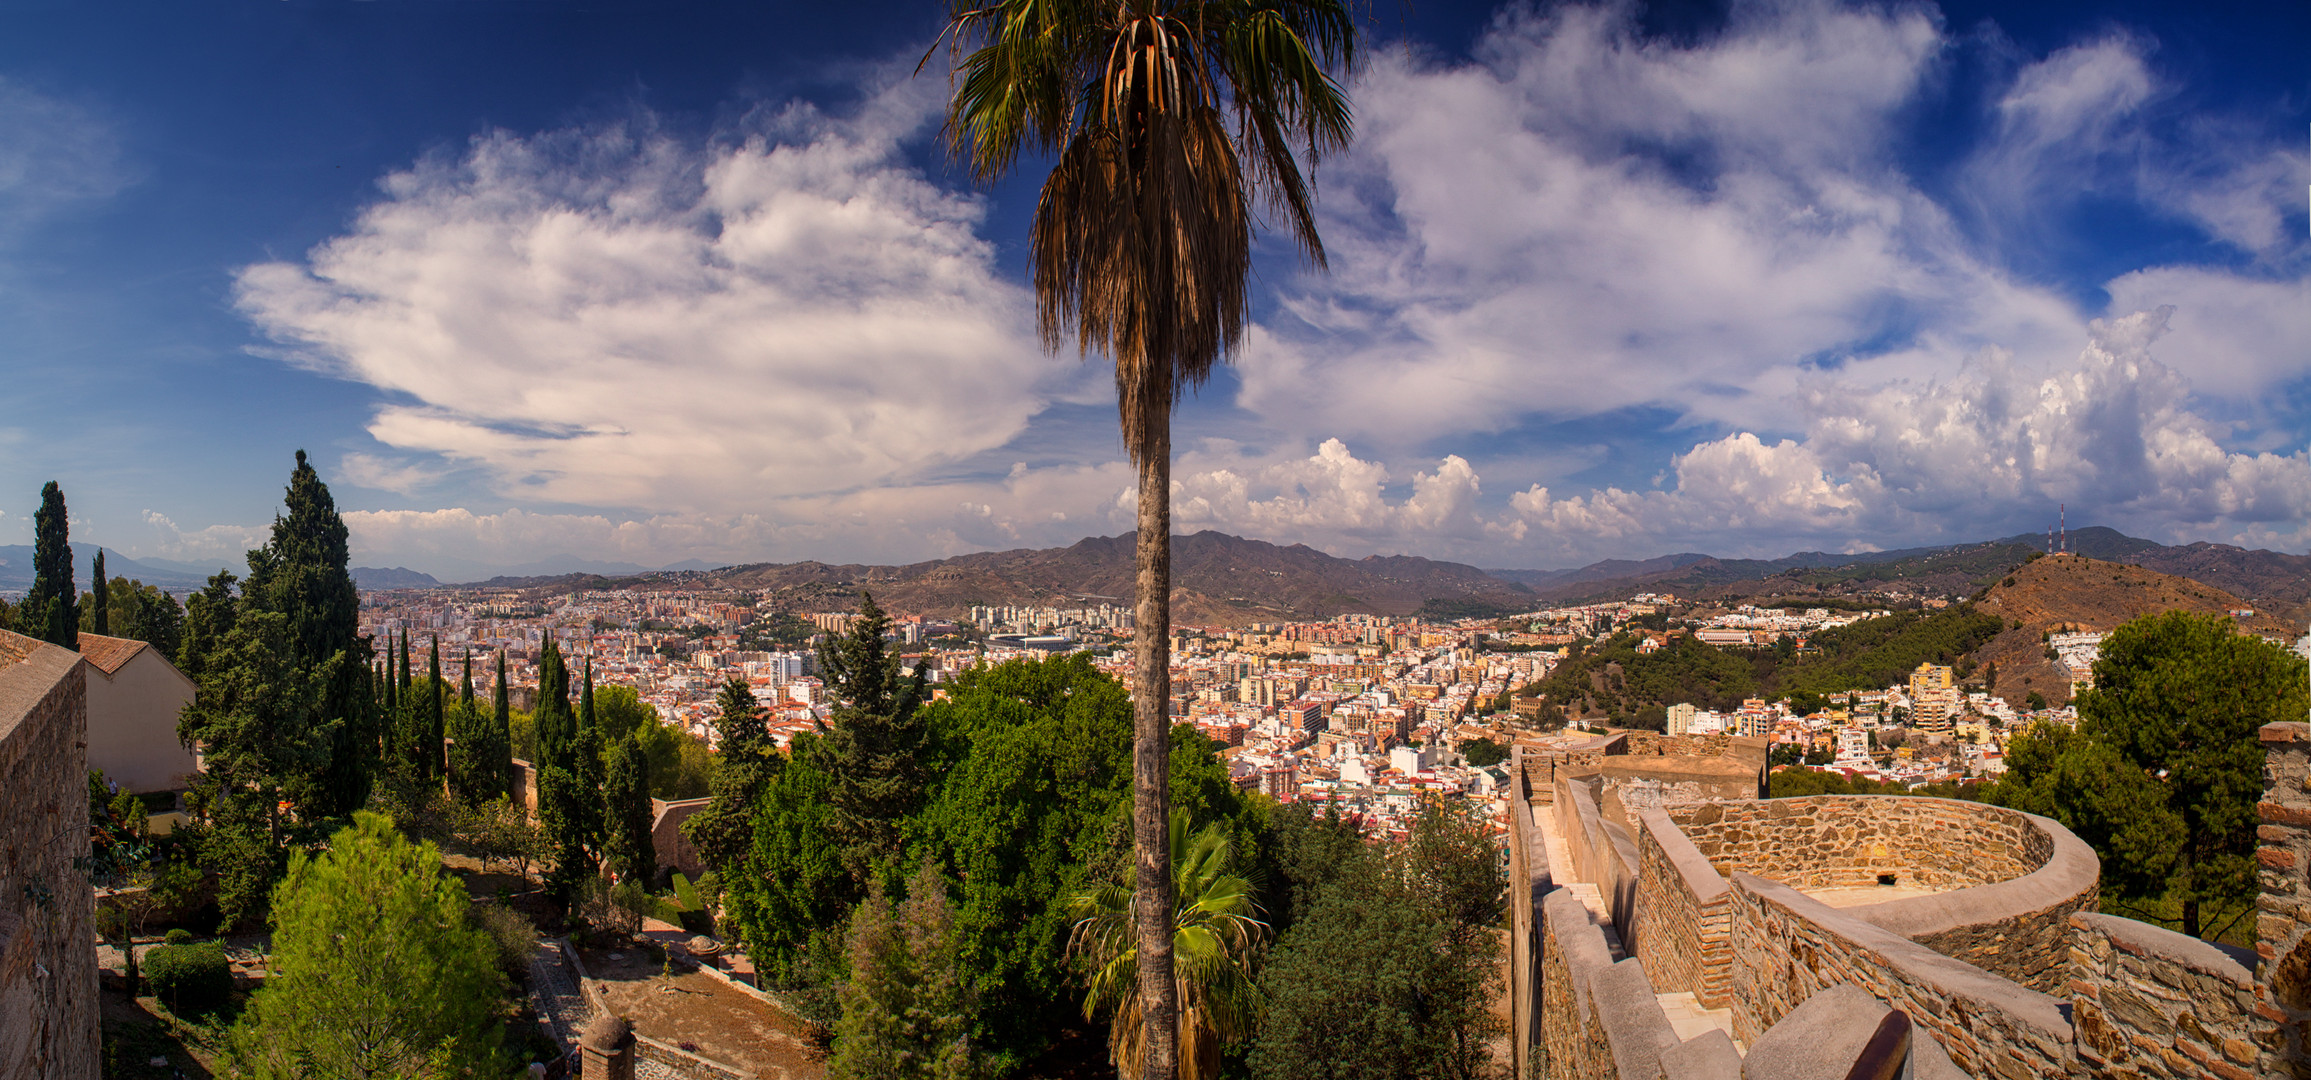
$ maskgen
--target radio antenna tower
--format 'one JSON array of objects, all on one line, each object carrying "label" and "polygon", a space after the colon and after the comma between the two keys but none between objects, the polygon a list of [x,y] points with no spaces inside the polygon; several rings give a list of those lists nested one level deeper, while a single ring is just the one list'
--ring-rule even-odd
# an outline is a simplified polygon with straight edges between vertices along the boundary
[{"label": "radio antenna tower", "polygon": [[2069,554],[2067,542],[2066,504],[2058,504],[2058,511],[2061,530],[2061,554]]}]

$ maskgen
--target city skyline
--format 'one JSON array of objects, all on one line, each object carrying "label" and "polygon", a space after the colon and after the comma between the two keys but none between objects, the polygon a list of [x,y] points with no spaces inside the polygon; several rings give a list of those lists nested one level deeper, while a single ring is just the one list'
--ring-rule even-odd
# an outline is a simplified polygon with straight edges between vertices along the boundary
[{"label": "city skyline", "polygon": [[[2058,502],[2133,535],[2302,550],[2311,543],[2311,332],[2301,134],[2310,85],[2274,51],[2302,25],[2100,6],[1990,16],[1976,7],[1784,5],[1697,14],[1470,5],[1375,13],[1380,40],[1356,84],[1358,142],[1317,169],[1331,275],[1264,253],[1244,355],[1180,414],[1175,523],[1355,555],[1397,551],[1493,567],[1551,567],[1685,550],[1765,556],[1970,541],[2041,528]],[[939,12],[894,4],[879,21],[683,7],[643,24],[635,7],[270,5],[173,12],[121,30],[64,9],[11,13],[24,39],[0,49],[0,122],[17,131],[13,181],[0,190],[0,315],[19,406],[0,426],[0,545],[26,543],[40,482],[64,484],[77,536],[134,557],[233,564],[262,538],[295,448],[311,450],[351,527],[359,566],[511,566],[558,553],[600,563],[909,562],[974,550],[1054,546],[1130,528],[1129,481],[1100,367],[1039,350],[1020,270],[1031,184],[973,191],[935,143],[943,76],[911,77]]]}]

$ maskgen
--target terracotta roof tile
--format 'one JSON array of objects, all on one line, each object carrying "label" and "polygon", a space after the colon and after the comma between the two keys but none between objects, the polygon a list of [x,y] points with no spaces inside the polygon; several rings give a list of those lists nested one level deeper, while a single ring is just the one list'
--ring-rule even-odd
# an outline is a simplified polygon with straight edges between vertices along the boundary
[{"label": "terracotta roof tile", "polygon": [[116,674],[125,663],[140,651],[148,647],[147,642],[104,636],[83,632],[79,636],[79,651],[87,661],[108,676]]}]

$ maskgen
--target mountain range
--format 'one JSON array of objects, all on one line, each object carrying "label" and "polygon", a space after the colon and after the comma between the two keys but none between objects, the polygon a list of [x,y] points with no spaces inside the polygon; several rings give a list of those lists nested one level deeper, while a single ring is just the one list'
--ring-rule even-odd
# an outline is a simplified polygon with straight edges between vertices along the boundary
[{"label": "mountain range", "polygon": [[[1643,560],[1608,560],[1569,570],[1491,569],[1411,556],[1335,557],[1304,545],[1280,545],[1208,531],[1174,538],[1174,619],[1189,625],[1318,618],[1345,612],[1442,615],[1504,613],[1547,605],[1601,601],[1654,591],[1711,601],[1874,602],[1890,597],[1970,596],[2008,575],[2046,547],[2044,536],[2027,534],[1979,543],[1853,554],[1805,551],[1780,559],[1724,559],[1693,552]],[[657,571],[633,575],[500,576],[475,585],[546,592],[609,588],[670,588],[756,591],[794,611],[847,607],[864,590],[895,611],[954,616],[976,604],[1091,605],[1130,603],[1135,570],[1132,535],[1088,538],[1066,547],[976,553],[898,566],[804,562]],[[2211,543],[2169,546],[2092,526],[2069,533],[2070,552],[2199,581],[2298,625],[2311,611],[2311,557]],[[425,587],[427,574],[359,568],[354,573],[368,587]]]},{"label": "mountain range", "polygon": [[[1304,545],[1280,545],[1208,531],[1174,538],[1174,618],[1188,625],[1321,618],[1345,612],[1441,615],[1504,613],[1550,605],[1613,600],[1644,592],[1666,592],[1704,601],[1875,602],[1888,596],[1969,596],[2010,574],[2047,546],[2044,534],[2026,534],[1978,543],[1850,554],[1807,551],[1776,559],[1725,558],[1684,552],[1643,560],[1607,560],[1567,569],[1489,569],[1413,556],[1336,557]],[[899,566],[798,562],[716,567],[694,560],[653,571],[627,564],[548,558],[466,586],[551,591],[591,588],[672,588],[757,591],[795,611],[849,606],[863,590],[896,611],[957,616],[974,604],[1129,605],[1135,577],[1132,535],[1085,538],[1069,547],[975,553]],[[2198,581],[2299,626],[2311,614],[2311,556],[2203,542],[2169,546],[2100,526],[2070,531],[2070,552]],[[200,587],[218,567],[107,552],[108,572],[181,593]],[[434,588],[447,584],[430,574],[403,568],[355,567],[352,574],[362,589]],[[0,594],[30,587],[32,548],[0,545]],[[96,546],[75,543],[75,559],[84,586]]]}]

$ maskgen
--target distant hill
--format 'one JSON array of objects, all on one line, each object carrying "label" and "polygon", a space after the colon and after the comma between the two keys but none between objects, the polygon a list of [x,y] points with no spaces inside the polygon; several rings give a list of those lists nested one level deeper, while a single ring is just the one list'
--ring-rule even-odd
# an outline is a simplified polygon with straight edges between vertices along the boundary
[{"label": "distant hill", "polygon": [[[107,576],[129,578],[179,594],[199,589],[216,570],[226,568],[222,561],[215,568],[201,569],[199,564],[170,562],[165,560],[133,560],[108,547],[105,551]],[[29,590],[32,584],[35,549],[29,545],[0,545],[0,593],[19,593]],[[93,561],[99,549],[96,545],[74,542],[72,546],[77,586],[86,591],[93,579]]]},{"label": "distant hill", "polygon": [[[1541,601],[1563,604],[1619,599],[1641,592],[1668,592],[1701,600],[1797,602],[1892,595],[1966,597],[2001,579],[2046,546],[2045,534],[2021,534],[1977,544],[1949,545],[1850,555],[1804,552],[1773,560],[1729,559],[1686,553],[1640,561],[1609,560],[1570,570],[1488,570],[1495,577],[1529,586]],[[2204,542],[2171,547],[2095,525],[2069,531],[2069,550],[2089,558],[2124,563],[2205,583],[2300,626],[2311,614],[2311,557]]]},{"label": "distant hill", "polygon": [[386,568],[354,567],[350,571],[357,588],[362,590],[423,589],[438,587],[441,583],[431,575],[401,567]]},{"label": "distant hill", "polygon": [[[588,575],[495,580],[479,585],[547,591],[611,588],[729,589],[757,592],[794,610],[830,610],[854,605],[862,591],[894,611],[949,617],[963,615],[973,605],[1022,604],[1068,606],[1132,604],[1136,568],[1133,535],[1088,538],[1068,547],[976,553],[900,566],[811,563],[738,565],[707,571],[662,571],[615,579]],[[1407,556],[1341,559],[1303,545],[1284,546],[1209,531],[1176,537],[1173,544],[1174,620],[1185,625],[1234,625],[1252,621],[1325,618],[1345,612],[1407,615],[1423,609],[1503,613],[1535,607],[1532,590],[1466,565]]]},{"label": "distant hill", "polygon": [[[2217,614],[2252,606],[2240,597],[2192,578],[2166,574],[2131,564],[2077,556],[2041,558],[2019,568],[1993,586],[1976,607],[2005,619],[2009,627],[1972,656],[1977,665],[1996,664],[1996,691],[2016,703],[2035,690],[2057,705],[2069,698],[2068,678],[2046,654],[2043,634],[2056,630],[2107,631],[2142,615],[2172,610]],[[2240,624],[2244,629],[2298,636],[2300,627],[2260,611]]]}]

